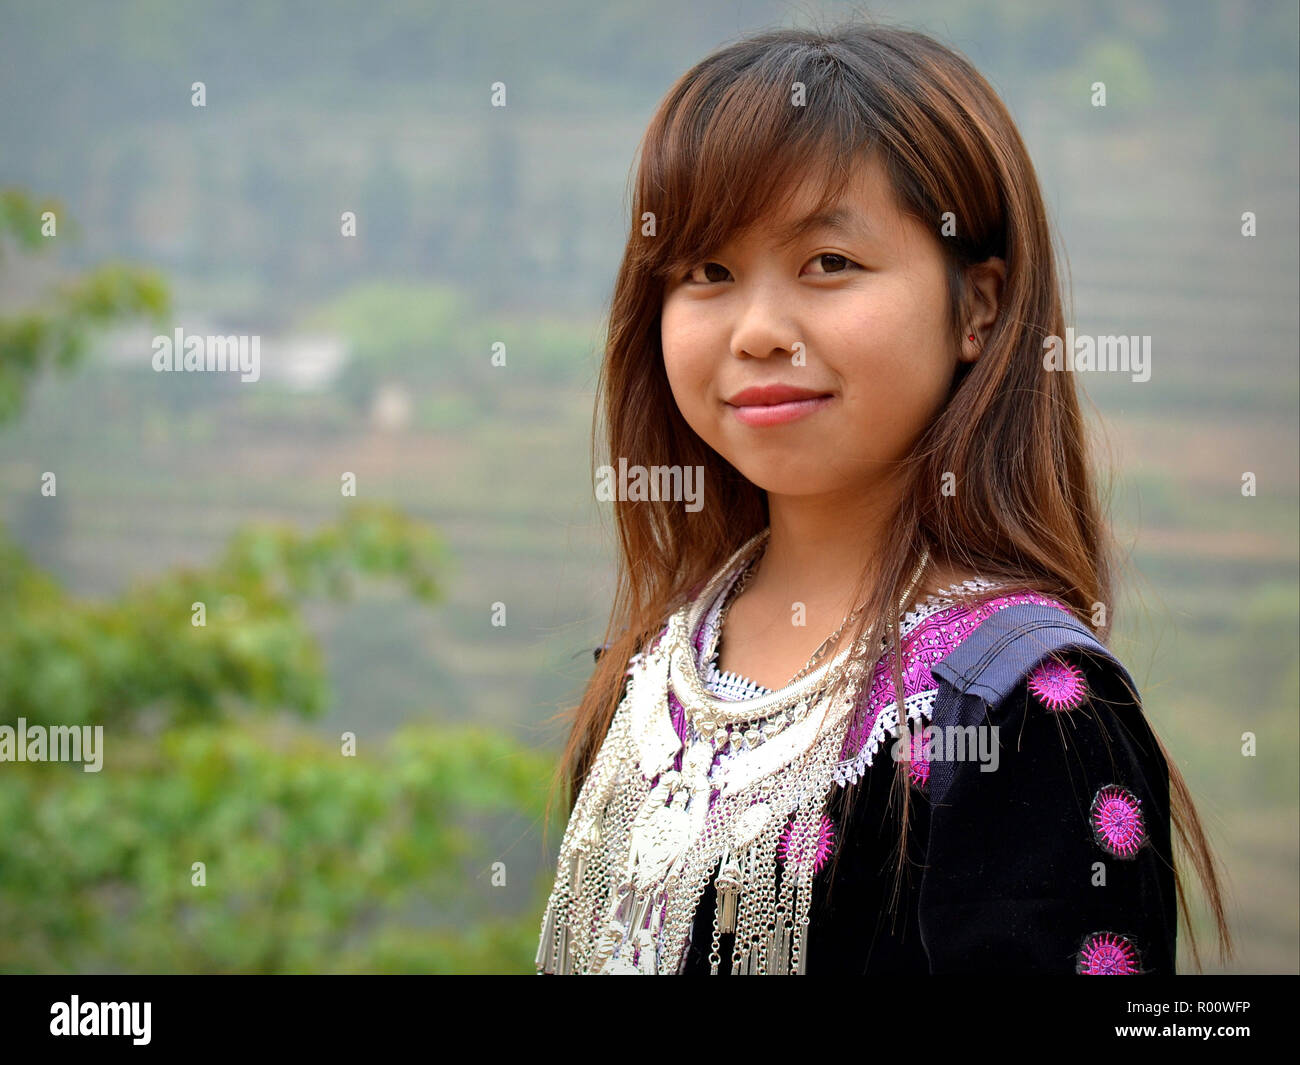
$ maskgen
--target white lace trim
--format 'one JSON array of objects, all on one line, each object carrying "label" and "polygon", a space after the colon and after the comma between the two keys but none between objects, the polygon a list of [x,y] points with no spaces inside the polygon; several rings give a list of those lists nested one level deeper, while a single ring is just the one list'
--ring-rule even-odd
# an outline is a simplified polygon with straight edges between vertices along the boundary
[{"label": "white lace trim", "polygon": [[703,680],[706,686],[716,697],[730,701],[740,701],[759,697],[768,691],[749,679],[730,672],[718,672],[711,662],[708,674]]},{"label": "white lace trim", "polygon": [[[837,762],[834,768],[834,780],[842,786],[858,782],[873,763],[874,755],[888,740],[897,736],[899,731],[897,702],[892,702],[881,710],[874,722],[868,739],[854,757]],[[909,729],[918,722],[924,721],[928,724],[932,720],[934,703],[938,688],[923,690],[906,697],[904,701],[906,718],[909,723]]]}]

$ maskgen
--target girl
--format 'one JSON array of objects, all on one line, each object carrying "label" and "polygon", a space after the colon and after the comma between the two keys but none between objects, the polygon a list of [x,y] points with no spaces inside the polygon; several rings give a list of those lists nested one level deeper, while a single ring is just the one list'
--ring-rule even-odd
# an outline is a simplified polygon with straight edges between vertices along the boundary
[{"label": "girl", "polygon": [[1031,162],[1003,103],[967,61],[920,33],[852,25],[827,32],[769,31],[724,48],[684,75],[657,110],[642,144],[631,231],[616,285],[600,386],[611,463],[703,471],[704,509],[654,496],[614,502],[621,554],[615,607],[557,777],[569,785],[570,815],[542,928],[536,967],[544,973],[1173,973],[1180,881],[1172,861],[1171,820],[1210,897],[1223,951],[1231,949],[1212,856],[1182,778],[1145,720],[1131,677],[1105,646],[1112,600],[1112,549],[1089,468],[1073,377],[1044,364],[1044,338],[1064,335],[1064,315],[1044,208]]}]

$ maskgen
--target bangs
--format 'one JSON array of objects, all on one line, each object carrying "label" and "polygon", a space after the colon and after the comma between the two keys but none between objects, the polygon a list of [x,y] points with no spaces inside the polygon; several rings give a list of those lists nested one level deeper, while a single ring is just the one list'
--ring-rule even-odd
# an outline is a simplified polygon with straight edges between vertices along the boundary
[{"label": "bangs", "polygon": [[[697,264],[700,258],[748,230],[759,220],[782,212],[799,191],[818,196],[809,216],[826,213],[841,199],[861,159],[876,147],[877,131],[863,116],[860,85],[857,100],[850,99],[842,67],[822,48],[796,45],[764,56],[738,70],[728,62],[715,62],[684,77],[650,127],[643,143],[635,216],[638,226],[648,211],[655,216],[657,239],[641,243],[649,274],[663,281]],[[780,236],[790,242],[806,227],[797,224]]]}]

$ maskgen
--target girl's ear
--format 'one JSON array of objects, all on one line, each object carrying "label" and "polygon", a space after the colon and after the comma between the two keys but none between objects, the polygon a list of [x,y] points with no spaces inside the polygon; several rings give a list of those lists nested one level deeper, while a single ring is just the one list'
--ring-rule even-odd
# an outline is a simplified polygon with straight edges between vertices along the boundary
[{"label": "girl's ear", "polygon": [[982,351],[988,334],[997,318],[1000,307],[1006,272],[1005,262],[999,258],[994,257],[967,269],[968,308],[963,330],[960,358],[967,362],[974,362]]}]

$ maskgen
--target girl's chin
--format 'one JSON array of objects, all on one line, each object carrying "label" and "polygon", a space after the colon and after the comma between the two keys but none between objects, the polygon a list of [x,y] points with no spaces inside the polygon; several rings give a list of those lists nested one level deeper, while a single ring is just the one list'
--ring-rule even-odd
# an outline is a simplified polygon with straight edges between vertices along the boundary
[{"label": "girl's chin", "polygon": [[828,468],[824,462],[811,462],[792,465],[787,463],[778,468],[769,465],[757,466],[751,461],[741,464],[731,463],[744,478],[761,490],[771,495],[794,497],[820,495],[845,489],[850,485],[839,483],[824,483]]}]

